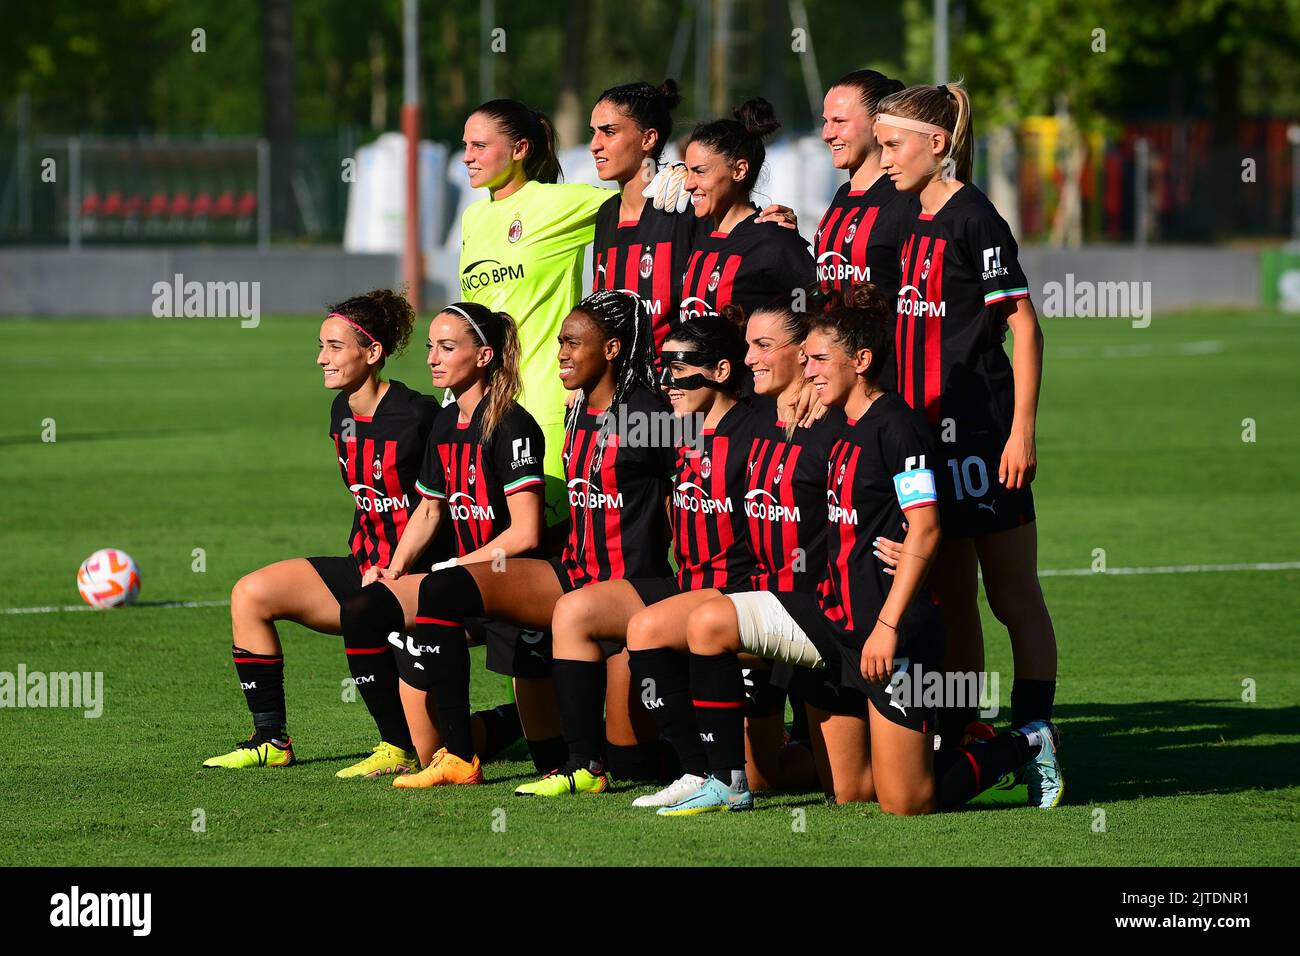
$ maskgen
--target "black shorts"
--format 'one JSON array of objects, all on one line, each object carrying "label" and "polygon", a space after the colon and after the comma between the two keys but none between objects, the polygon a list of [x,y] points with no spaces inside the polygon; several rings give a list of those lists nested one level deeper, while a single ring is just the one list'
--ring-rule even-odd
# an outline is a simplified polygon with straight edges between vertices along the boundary
[{"label": "black shorts", "polygon": [[[318,574],[336,600],[340,605],[362,588],[362,574],[355,558],[351,554],[346,556],[316,556],[306,558]],[[425,573],[432,564],[445,558],[439,556],[441,552],[430,546],[423,555],[412,564],[412,573]]]},{"label": "black shorts", "polygon": [[307,557],[307,559],[340,605],[344,604],[350,597],[362,588],[362,575],[354,557],[349,555],[340,557],[330,556]]},{"label": "black shorts", "polygon": [[788,688],[790,693],[800,698],[807,704],[818,709],[835,715],[864,716],[867,711],[867,696],[855,687],[845,686],[841,680],[839,670],[833,670],[831,666],[824,668],[811,668],[787,665],[790,669]]},{"label": "black shorts", "polygon": [[998,482],[998,471],[1007,437],[1001,430],[991,426],[965,434],[957,424],[958,442],[946,444],[935,440],[939,456],[933,469],[939,501],[941,528],[945,538],[965,538],[978,537],[1012,529],[1033,521],[1035,516],[1032,492],[1029,486],[1010,491]]},{"label": "black shorts", "polygon": [[[852,707],[849,713],[859,713],[854,696],[840,697],[841,689],[866,696],[880,714],[898,725],[923,733],[933,731],[936,724],[936,707],[926,705],[923,686],[914,688],[902,675],[922,669],[927,673],[941,672],[943,655],[943,626],[939,609],[924,592],[908,609],[900,619],[893,674],[896,680],[886,684],[869,683],[861,674],[861,644],[855,644],[841,636],[826,618],[815,596],[806,594],[776,594],[777,598],[817,649],[826,666],[825,688],[819,689],[813,681],[820,668],[810,669],[815,675],[797,689],[809,703],[832,712],[846,712],[837,708]],[[902,700],[895,699],[896,687],[902,690]],[[838,675],[839,688],[833,685]]]},{"label": "black shorts", "polygon": [[568,570],[559,558],[552,557],[545,559],[551,566],[556,575],[562,589],[565,594],[577,589],[577,586],[572,579]]},{"label": "black shorts", "polygon": [[538,678],[550,676],[552,660],[552,640],[550,631],[531,630],[511,623],[482,618],[466,619],[467,634],[472,638],[486,643],[486,666],[489,671],[511,677]]},{"label": "black shorts", "polygon": [[658,577],[656,578],[629,578],[625,580],[633,588],[643,603],[647,607],[682,593],[676,577]]}]

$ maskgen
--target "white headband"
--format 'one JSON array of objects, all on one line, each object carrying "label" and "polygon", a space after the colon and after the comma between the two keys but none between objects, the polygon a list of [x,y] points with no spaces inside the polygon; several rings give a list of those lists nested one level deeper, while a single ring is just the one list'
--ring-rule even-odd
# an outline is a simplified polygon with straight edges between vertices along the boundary
[{"label": "white headband", "polygon": [[472,327],[482,342],[486,345],[490,345],[490,341],[472,317],[467,312],[455,305],[448,305],[444,311],[452,311],[464,317]]},{"label": "white headband", "polygon": [[938,133],[943,134],[951,138],[953,133],[940,126],[890,114],[879,113],[876,117],[876,122],[922,133]]}]

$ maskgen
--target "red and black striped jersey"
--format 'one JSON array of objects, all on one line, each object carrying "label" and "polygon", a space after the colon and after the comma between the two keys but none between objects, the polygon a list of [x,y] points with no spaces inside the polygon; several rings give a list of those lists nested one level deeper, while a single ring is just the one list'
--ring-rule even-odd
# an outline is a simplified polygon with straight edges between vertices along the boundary
[{"label": "red and black striped jersey", "polygon": [[456,556],[464,556],[482,547],[507,529],[511,522],[507,497],[526,490],[543,491],[544,437],[539,425],[523,407],[515,403],[506,413],[485,444],[482,437],[482,421],[489,402],[480,400],[468,423],[459,422],[459,408],[454,404],[444,409],[433,425],[416,488],[423,497],[445,501],[455,537]]},{"label": "red and black striped jersey", "polygon": [[780,592],[813,592],[825,571],[827,526],[826,461],[845,421],[843,411],[833,407],[810,427],[797,427],[788,438],[785,423],[778,420],[775,398],[759,395],[753,401],[753,438],[749,456],[744,506],[750,543],[757,559],[753,589]]},{"label": "red and black striped jersey", "polygon": [[598,209],[593,247],[593,289],[621,289],[635,293],[641,298],[651,317],[656,353],[660,349],[676,316],[682,292],[682,278],[687,260],[699,234],[708,228],[706,223],[689,212],[682,214],[662,212],[647,201],[638,220],[619,221],[620,195],[615,194]]},{"label": "red and black striped jersey", "polygon": [[[666,499],[675,463],[675,446],[669,436],[681,433],[671,425],[673,417],[666,403],[646,388],[633,388],[622,404],[605,411],[585,407],[578,410],[575,428],[566,431],[564,457],[571,521],[568,539],[561,560],[575,586],[609,579],[670,576]],[[603,440],[603,452],[597,455]]]},{"label": "red and black striped jersey", "polygon": [[748,586],[755,570],[755,561],[749,542],[743,506],[752,436],[753,413],[745,403],[737,403],[724,415],[715,428],[701,430],[698,447],[688,443],[677,449],[677,471],[672,495],[675,557],[678,565],[677,580],[682,591],[709,588],[721,589]]},{"label": "red and black striped jersey", "polygon": [[[873,556],[873,541],[880,536],[902,542],[904,512],[938,503],[933,470],[934,444],[926,421],[894,392],[887,392],[873,402],[859,420],[847,420],[828,460],[825,481],[828,526],[826,575],[818,587],[818,600],[827,618],[849,645],[860,648],[874,627],[894,579]],[[929,599],[923,588],[917,594]]]},{"label": "red and black striped jersey", "polygon": [[887,176],[882,175],[867,190],[852,190],[847,182],[840,187],[822,218],[814,238],[817,278],[823,291],[845,291],[853,285],[868,281],[878,286],[889,302],[895,299],[899,286],[899,244],[902,230],[915,218],[919,201],[912,194],[899,192]]},{"label": "red and black striped jersey", "polygon": [[1014,409],[1012,369],[1003,345],[1008,325],[992,307],[1029,296],[1028,283],[1018,261],[1018,249],[1009,227],[986,196],[972,184],[965,184],[932,217],[919,211],[905,233],[901,247],[902,285],[898,295],[895,343],[899,393],[935,426],[944,418],[955,419],[960,433],[992,427],[1008,431]]},{"label": "red and black striped jersey", "polygon": [[715,314],[725,305],[734,303],[740,306],[747,318],[755,309],[779,297],[792,295],[794,290],[811,286],[815,278],[815,266],[808,244],[797,231],[773,222],[756,222],[756,213],[734,226],[729,234],[713,231],[701,232],[689,257],[684,275],[679,317],[683,321],[702,314]]},{"label": "red and black striped jersey", "polygon": [[356,503],[349,548],[363,574],[372,565],[387,567],[411,513],[421,504],[416,484],[427,440],[440,409],[435,399],[410,390],[400,381],[392,380],[370,417],[352,415],[345,393],[337,394],[332,405],[330,430],[344,483]]}]

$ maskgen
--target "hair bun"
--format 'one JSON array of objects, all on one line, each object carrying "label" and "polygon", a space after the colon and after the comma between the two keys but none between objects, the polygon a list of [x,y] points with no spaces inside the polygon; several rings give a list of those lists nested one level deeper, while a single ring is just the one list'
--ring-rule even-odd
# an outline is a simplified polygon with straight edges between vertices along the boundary
[{"label": "hair bun", "polygon": [[765,138],[782,128],[771,103],[762,97],[756,97],[745,101],[733,111],[733,117],[744,126],[747,132]]},{"label": "hair bun", "polygon": [[666,78],[656,90],[657,95],[666,110],[673,111],[683,100],[677,82],[671,78]]}]

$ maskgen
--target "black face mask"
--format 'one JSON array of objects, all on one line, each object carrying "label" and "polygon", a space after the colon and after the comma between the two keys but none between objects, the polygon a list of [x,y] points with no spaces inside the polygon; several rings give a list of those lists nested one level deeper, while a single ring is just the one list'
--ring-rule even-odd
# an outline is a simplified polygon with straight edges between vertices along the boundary
[{"label": "black face mask", "polygon": [[697,351],[682,350],[661,352],[659,382],[662,388],[674,388],[682,390],[694,390],[706,387],[721,388],[723,384],[707,378],[700,373],[680,378],[673,377],[670,366],[672,362],[680,362],[691,365],[704,366],[716,364],[718,358],[710,353]]}]

